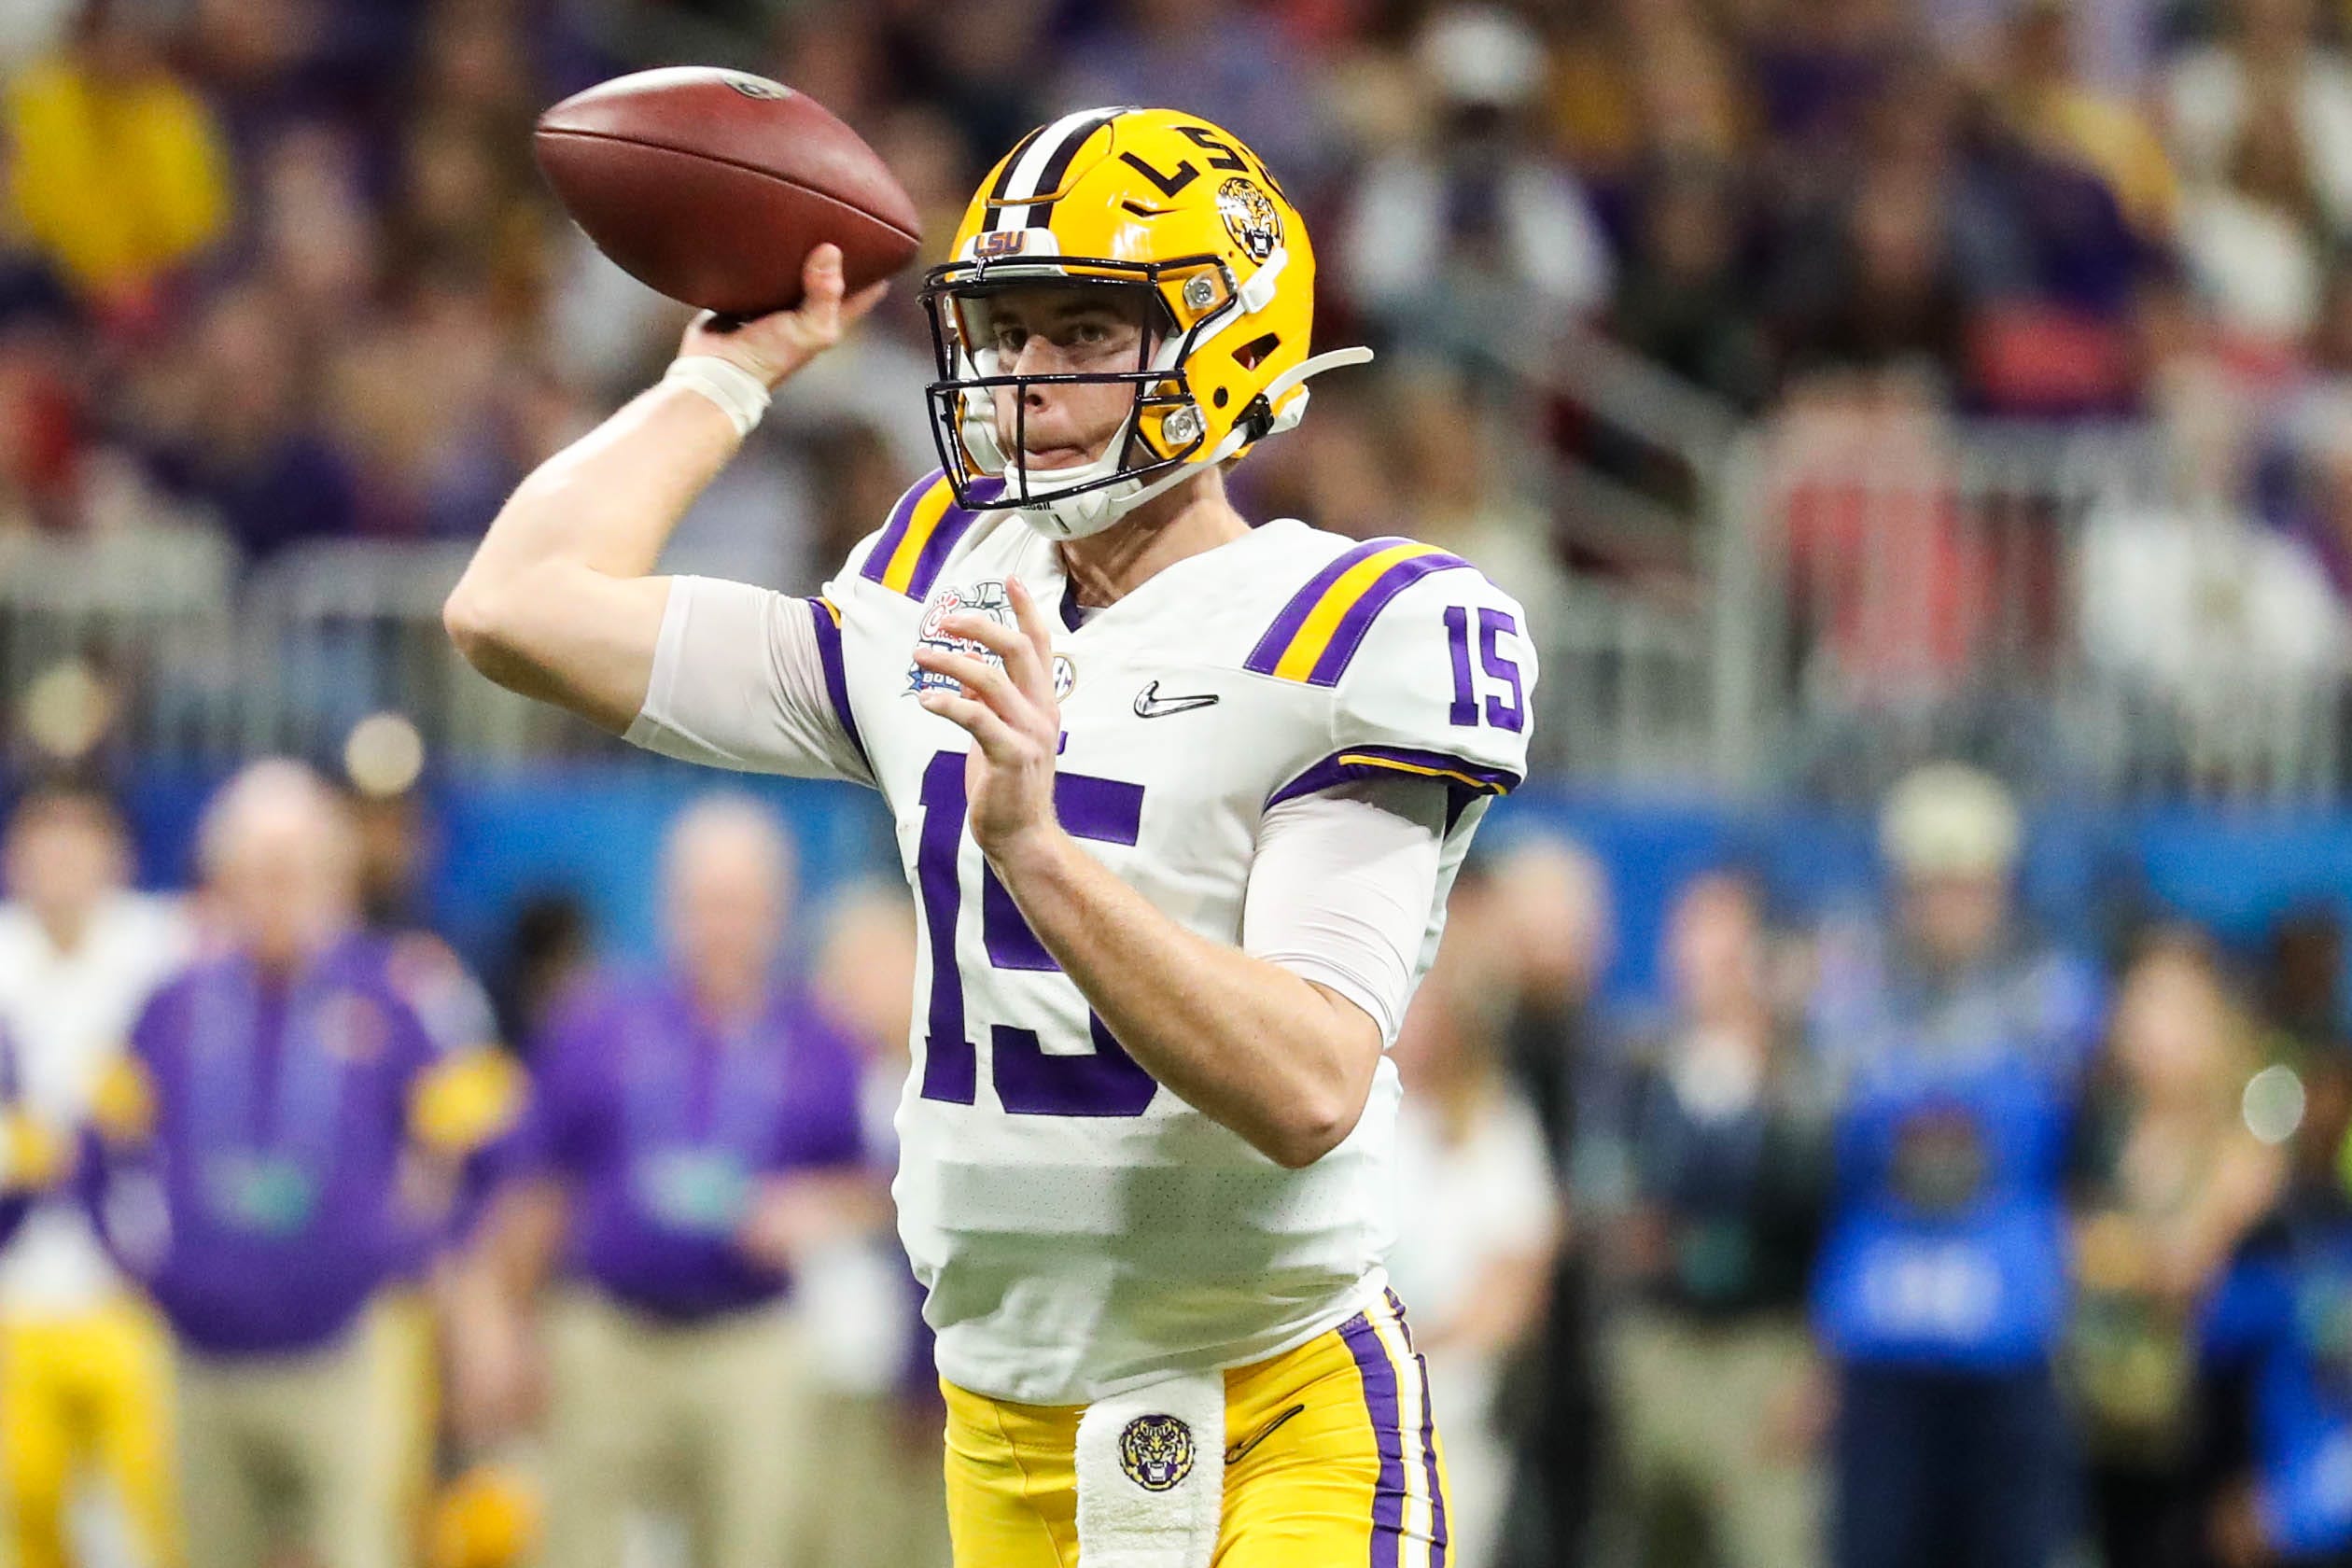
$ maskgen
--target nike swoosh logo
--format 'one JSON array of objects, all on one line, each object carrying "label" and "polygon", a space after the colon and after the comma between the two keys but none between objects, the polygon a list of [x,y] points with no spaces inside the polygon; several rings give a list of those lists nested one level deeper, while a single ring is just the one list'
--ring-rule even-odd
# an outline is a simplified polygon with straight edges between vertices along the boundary
[{"label": "nike swoosh logo", "polygon": [[1283,1424],[1305,1411],[1307,1406],[1300,1404],[1291,1407],[1240,1443],[1228,1449],[1225,1457],[1225,1463],[1229,1466],[1236,1463],[1261,1444]]},{"label": "nike swoosh logo", "polygon": [[1139,693],[1134,704],[1134,710],[1139,718],[1153,718],[1206,707],[1219,703],[1220,697],[1217,693],[1205,693],[1162,698],[1157,695],[1160,681],[1155,680]]}]

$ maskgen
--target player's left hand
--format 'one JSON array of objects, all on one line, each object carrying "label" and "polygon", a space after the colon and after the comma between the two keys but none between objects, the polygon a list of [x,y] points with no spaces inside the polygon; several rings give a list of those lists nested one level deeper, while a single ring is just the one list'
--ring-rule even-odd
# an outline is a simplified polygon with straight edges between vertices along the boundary
[{"label": "player's left hand", "polygon": [[959,724],[974,738],[967,762],[968,822],[982,850],[1001,869],[1029,846],[1058,833],[1053,789],[1060,734],[1050,632],[1032,594],[1015,578],[1006,587],[1019,626],[1008,628],[986,614],[959,613],[944,618],[939,629],[949,636],[980,644],[1001,660],[1001,666],[976,656],[927,646],[917,648],[914,657],[918,667],[959,681],[962,694],[941,689],[924,691],[917,698],[924,707]]}]

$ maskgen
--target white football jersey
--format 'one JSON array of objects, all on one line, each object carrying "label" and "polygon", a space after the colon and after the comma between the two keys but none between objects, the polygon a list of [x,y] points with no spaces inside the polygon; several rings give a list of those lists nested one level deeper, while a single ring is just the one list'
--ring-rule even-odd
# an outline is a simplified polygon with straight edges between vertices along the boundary
[{"label": "white football jersey", "polygon": [[[109,897],[94,911],[80,942],[71,952],[60,951],[29,910],[20,904],[0,904],[0,1024],[17,1043],[26,1108],[49,1126],[70,1132],[84,1124],[98,1084],[120,1051],[149,994],[190,958],[195,933],[188,913],[176,899],[125,892]],[[78,1203],[63,1196],[37,1205],[0,1260],[0,1317],[70,1317],[95,1309],[123,1287]]]},{"label": "white football jersey", "polygon": [[1064,735],[1055,788],[1059,822],[1162,912],[1204,938],[1244,946],[1243,910],[1260,819],[1274,803],[1364,778],[1423,777],[1449,791],[1439,873],[1414,978],[1435,950],[1452,878],[1487,802],[1522,775],[1535,672],[1520,608],[1462,559],[1407,539],[1355,540],[1282,520],[1166,567],[1112,606],[1079,615],[1055,548],[1012,511],[970,512],[936,475],[916,486],[810,606],[832,707],[851,754],[822,771],[806,756],[732,758],[735,764],[866,777],[887,797],[924,936],[910,1075],[898,1113],[901,1235],[925,1287],[942,1375],[974,1393],[1030,1404],[1080,1403],[1170,1372],[1239,1365],[1281,1352],[1341,1323],[1378,1291],[1392,1228],[1390,1159],[1398,1080],[1383,1060],[1359,1127],[1338,1148],[1304,1170],[1287,1170],[1159,1086],[1127,1057],[1034,935],[965,827],[966,733],[915,700],[931,677],[911,660],[955,609],[1015,623],[1004,584],[1016,575],[1043,606],[1061,605],[1054,665]]}]

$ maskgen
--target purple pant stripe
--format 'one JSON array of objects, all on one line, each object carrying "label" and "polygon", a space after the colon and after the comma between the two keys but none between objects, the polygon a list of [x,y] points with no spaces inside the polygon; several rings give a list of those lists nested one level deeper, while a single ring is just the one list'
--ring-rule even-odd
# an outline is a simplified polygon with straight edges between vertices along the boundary
[{"label": "purple pant stripe", "polygon": [[1436,1450],[1433,1405],[1431,1401],[1425,1356],[1415,1349],[1406,1308],[1392,1288],[1384,1294],[1414,1362],[1421,1387],[1422,1416],[1421,1436],[1427,1488],[1432,1508],[1430,1568],[1444,1568],[1449,1537],[1444,1492]]},{"label": "purple pant stripe", "polygon": [[1367,1318],[1360,1313],[1338,1330],[1355,1358],[1380,1457],[1372,1521],[1370,1568],[1401,1568],[1406,1484],[1396,1371],[1377,1331]]}]

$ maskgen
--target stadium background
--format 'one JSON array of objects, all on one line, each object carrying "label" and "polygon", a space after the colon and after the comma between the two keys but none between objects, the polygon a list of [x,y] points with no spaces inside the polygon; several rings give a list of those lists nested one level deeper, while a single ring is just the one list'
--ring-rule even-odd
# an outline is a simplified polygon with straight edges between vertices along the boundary
[{"label": "stadium background", "polygon": [[[680,804],[713,783],[491,689],[446,647],[439,602],[511,483],[661,370],[683,316],[603,264],[553,208],[528,161],[532,116],[563,93],[634,66],[691,60],[761,70],[813,94],[873,140],[944,236],[981,171],[1030,123],[1085,102],[1169,102],[1236,129],[1281,172],[1318,239],[1320,343],[1372,342],[1377,366],[1318,385],[1313,419],[1238,470],[1244,511],[1429,539],[1468,555],[1527,604],[1543,655],[1535,778],[1490,819],[1498,895],[1545,932],[1449,1028],[1498,1063],[1470,1121],[1523,1104],[1555,1160],[1564,1239],[1550,1308],[1513,1325],[1561,1392],[1496,1418],[1519,1456],[1509,1561],[1618,1561],[1627,1529],[1591,1503],[1629,1463],[1608,1365],[1620,1309],[1641,1296],[1607,1089],[1678,1016],[1668,916],[1693,878],[1730,868],[1761,889],[1771,1001],[1798,1035],[1826,931],[1888,905],[1875,807],[1913,765],[1957,757],[1998,775],[2024,805],[2023,922],[2121,980],[2147,931],[2185,920],[2212,945],[2223,1111],[2260,1066],[2286,1065],[2320,1107],[2344,1066],[2342,905],[2352,877],[2346,618],[2352,547],[2352,9],[2309,0],[1570,0],[1514,7],[1343,0],[792,4],[773,0],[15,0],[0,11],[0,781],[96,778],[123,803],[146,888],[186,887],[202,803],[243,760],[288,753],[353,782],[382,855],[384,908],[442,934],[489,985],[507,1038],[527,1047],[545,965],[581,954],[651,956],[660,833]],[[859,337],[803,376],[681,531],[669,566],[809,592],[931,457],[920,407],[930,357],[908,277]],[[839,891],[889,874],[887,822],[851,791],[753,780],[801,847],[806,938]],[[1819,1376],[1789,1419],[1825,1476],[1836,1459]]]}]

